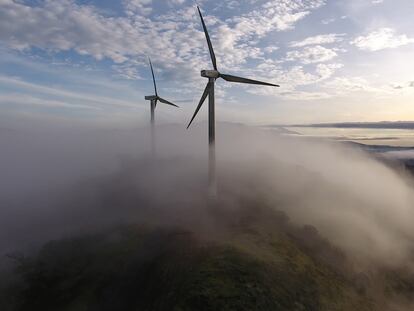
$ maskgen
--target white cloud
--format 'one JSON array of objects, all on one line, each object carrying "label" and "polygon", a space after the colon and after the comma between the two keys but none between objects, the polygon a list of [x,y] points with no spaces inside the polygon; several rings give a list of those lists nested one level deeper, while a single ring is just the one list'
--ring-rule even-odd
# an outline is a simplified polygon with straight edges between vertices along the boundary
[{"label": "white cloud", "polygon": [[326,18],[328,19],[324,19],[320,22],[323,23],[321,24],[328,25],[336,21],[336,19],[334,18]]},{"label": "white cloud", "polygon": [[[81,5],[71,0],[46,0],[39,2],[34,7],[22,2],[3,0],[0,4],[0,41],[12,48],[22,50],[34,47],[49,51],[75,51],[82,55],[89,55],[98,60],[107,58],[119,64],[127,62],[144,64],[145,56],[150,54],[162,69],[172,72],[174,67],[181,67],[181,72],[208,62],[204,36],[201,29],[199,19],[193,6],[150,17],[145,16],[151,11],[152,0],[123,0],[127,16],[111,17],[103,15],[100,10],[91,5]],[[308,15],[311,11],[325,4],[325,0],[285,0],[283,1],[267,1],[260,5],[256,5],[253,10],[224,22],[206,13],[205,18],[211,34],[221,68],[236,68],[248,59],[261,57],[264,51],[258,47],[258,40],[271,32],[292,29],[296,22]],[[129,66],[124,66],[127,76],[140,76]],[[183,0],[172,0],[180,4]]]},{"label": "white cloud", "polygon": [[325,92],[304,91],[292,91],[294,92],[289,92],[283,95],[283,97],[287,99],[292,100],[308,101],[325,99],[333,97],[332,96],[332,95]]},{"label": "white cloud", "polygon": [[[109,59],[116,63],[111,67],[120,75],[126,78],[139,79],[142,74],[136,69],[146,65],[146,55],[151,55],[155,66],[166,77],[174,77],[173,81],[180,81],[180,90],[184,80],[187,89],[195,90],[204,87],[205,81],[199,78],[199,70],[204,66],[211,66],[205,40],[195,8],[190,6],[168,11],[161,15],[152,15],[152,0],[124,0],[125,16],[106,16],[97,8],[91,5],[81,5],[71,0],[46,0],[38,2],[36,6],[30,6],[23,2],[0,0],[0,41],[9,47],[22,50],[34,47],[51,52],[58,51],[74,51],[82,55],[89,55],[98,60]],[[297,22],[308,16],[311,12],[325,4],[326,0],[283,0],[279,1],[265,1],[260,5],[256,3],[251,11],[224,21],[204,11],[204,16],[212,38],[218,61],[219,69],[225,72],[234,73],[238,72],[243,76],[283,83],[285,92],[292,92],[296,86],[312,84],[330,77],[342,65],[316,64],[312,73],[294,63],[291,68],[279,69],[279,63],[264,57],[278,49],[276,45],[260,46],[260,40],[273,32],[290,30],[294,28]],[[288,55],[290,59],[306,64],[325,62],[337,56],[336,51],[317,45],[339,39],[338,35],[332,34],[335,38],[324,39],[318,42],[306,42],[316,45],[299,52],[293,51]],[[76,94],[37,85],[23,85],[21,80],[13,82],[39,93],[76,98]],[[116,101],[86,94],[81,94],[79,100],[91,103],[114,103],[130,107],[130,102]],[[260,59],[263,64],[272,63],[272,67],[260,66],[253,69],[244,65],[252,58]],[[169,0],[170,4],[183,4],[184,0]]]},{"label": "white cloud", "polygon": [[301,41],[296,41],[290,42],[289,46],[292,47],[303,47],[309,45],[317,45],[334,43],[339,42],[343,40],[343,34],[322,34],[324,35],[320,35],[309,37]]},{"label": "white cloud", "polygon": [[123,3],[125,7],[127,15],[134,15],[135,13],[139,13],[144,15],[148,15],[152,12],[152,8],[149,6],[152,4],[152,0],[123,0]]},{"label": "white cloud", "polygon": [[90,6],[80,6],[69,0],[45,0],[40,7],[30,7],[19,2],[9,2],[5,4],[0,4],[0,40],[17,49],[27,49],[33,47],[51,51],[66,51],[72,49],[82,55],[92,55],[97,59],[110,58],[114,61],[120,63],[126,61],[128,53],[134,53],[137,48],[134,42],[130,41],[136,33],[132,25],[122,18],[104,18],[97,10]]},{"label": "white cloud", "polygon": [[187,1],[185,0],[168,0],[168,3],[171,5],[181,5],[185,3]]},{"label": "white cloud", "polygon": [[368,80],[362,77],[358,77],[354,76],[355,77],[337,77],[332,80],[328,81],[324,83],[323,87],[329,89],[331,94],[340,95],[347,95],[351,93],[358,93],[362,92],[366,93],[370,93],[374,95],[381,95],[390,94],[391,90],[388,88],[383,86],[383,87],[377,85],[373,86],[373,84]]},{"label": "white cloud", "polygon": [[325,4],[325,0],[286,0],[282,1],[268,1],[261,5],[255,5],[255,9],[243,15],[234,17],[223,22],[219,20],[212,20],[212,16],[207,16],[206,23],[217,27],[209,27],[214,39],[218,39],[212,43],[220,56],[225,56],[220,61],[224,68],[235,69],[236,65],[245,63],[248,58],[258,58],[263,56],[263,51],[267,53],[275,51],[277,47],[273,46],[261,49],[257,47],[259,40],[273,31],[286,31],[294,28],[295,24],[300,20],[307,16],[312,10],[316,9]]},{"label": "white cloud", "polygon": [[42,107],[57,108],[81,109],[99,110],[99,108],[95,106],[84,105],[80,104],[69,103],[65,101],[59,100],[48,99],[35,97],[31,95],[27,95],[16,93],[11,93],[7,94],[0,94],[0,105],[5,104],[30,105]]},{"label": "white cloud", "polygon": [[306,47],[301,50],[296,50],[287,52],[286,57],[286,61],[298,61],[304,64],[308,64],[324,62],[331,60],[336,57],[337,57],[337,53],[333,49],[329,49],[321,46],[318,45]]},{"label": "white cloud", "polygon": [[305,17],[313,10],[325,5],[326,1],[324,0],[283,0],[281,1],[268,1],[259,8],[243,16],[234,18],[233,20],[247,29],[248,29],[260,36],[272,30],[286,31],[287,30],[292,29],[297,22]]},{"label": "white cloud", "polygon": [[319,76],[318,82],[330,78],[337,70],[342,68],[343,66],[343,64],[335,63],[331,63],[333,64],[318,64],[316,68],[316,72]]},{"label": "white cloud", "polygon": [[314,90],[299,91],[300,88],[311,85],[315,85],[332,77],[343,65],[338,63],[322,64],[315,65],[305,71],[304,66],[295,66],[285,69],[281,68],[279,64],[273,61],[267,60],[266,62],[258,66],[258,69],[264,74],[264,79],[268,81],[273,81],[276,83],[280,83],[283,87],[279,89],[273,88],[249,88],[249,92],[256,94],[281,97],[281,98],[289,100],[309,100],[327,98],[329,97],[328,93]]},{"label": "white cloud", "polygon": [[136,106],[134,102],[130,102],[114,98],[110,98],[90,93],[80,92],[71,91],[42,85],[28,82],[20,79],[20,78],[4,76],[0,75],[0,83],[6,85],[10,85],[21,90],[26,91],[30,91],[33,95],[33,93],[46,95],[50,97],[57,97],[62,99],[71,100],[76,100],[96,105],[115,106],[134,108]]},{"label": "white cloud", "polygon": [[267,53],[273,53],[275,51],[279,50],[279,47],[275,46],[268,46],[264,48],[264,51]]},{"label": "white cloud", "polygon": [[372,32],[365,36],[360,36],[354,39],[351,43],[357,47],[362,50],[373,51],[377,51],[390,48],[395,48],[409,44],[414,42],[414,38],[408,38],[406,34],[401,35],[397,35],[393,29],[389,28],[383,28]]},{"label": "white cloud", "polygon": [[391,84],[391,87],[396,90],[410,89],[414,88],[414,81],[408,81],[410,82],[396,83]]},{"label": "white cloud", "polygon": [[359,91],[365,91],[371,89],[367,86],[369,82],[365,79],[360,77],[338,77],[330,81],[326,82],[324,86],[329,88],[336,89],[340,92]]}]

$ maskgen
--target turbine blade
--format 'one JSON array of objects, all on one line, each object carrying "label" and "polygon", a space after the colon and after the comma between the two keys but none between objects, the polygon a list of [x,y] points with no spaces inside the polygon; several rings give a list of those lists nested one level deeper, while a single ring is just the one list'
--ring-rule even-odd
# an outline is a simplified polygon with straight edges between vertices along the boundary
[{"label": "turbine blade", "polygon": [[206,86],[202,96],[194,114],[192,117],[192,118],[187,127],[187,130],[190,127],[194,119],[198,113],[204,102],[209,93],[211,87],[211,83],[209,81]]},{"label": "turbine blade", "polygon": [[180,107],[162,98],[158,97],[158,100],[163,103],[166,104],[179,108]]},{"label": "turbine blade", "polygon": [[231,75],[224,74],[220,74],[220,77],[227,81],[231,82],[242,83],[251,84],[266,85],[268,86],[281,87],[278,85],[260,81],[244,78]]},{"label": "turbine blade", "polygon": [[158,100],[159,99],[155,99],[154,106],[154,108],[156,108]]},{"label": "turbine blade", "polygon": [[213,48],[208,31],[206,26],[201,12],[199,6],[197,6],[198,11],[200,16],[203,28],[206,38],[208,45],[209,50],[213,66],[215,70],[217,70],[217,66],[216,57]]},{"label": "turbine blade", "polygon": [[151,60],[149,57],[149,62],[151,69],[153,80],[154,88],[156,97],[157,96],[158,96],[156,83],[155,78],[155,77],[152,64]]}]

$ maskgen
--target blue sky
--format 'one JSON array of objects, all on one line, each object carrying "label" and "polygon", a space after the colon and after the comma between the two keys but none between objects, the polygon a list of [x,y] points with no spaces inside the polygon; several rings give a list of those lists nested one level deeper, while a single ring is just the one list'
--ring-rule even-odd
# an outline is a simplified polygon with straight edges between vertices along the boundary
[{"label": "blue sky", "polygon": [[[152,56],[161,96],[173,101],[181,106],[181,110],[161,105],[156,109],[158,122],[187,123],[195,108],[206,82],[200,75],[200,70],[212,68],[194,0],[125,0],[121,1],[97,0],[82,1],[62,0],[0,0],[0,121],[5,128],[38,122],[124,125],[138,125],[148,121],[149,107],[143,97],[153,93],[147,56]],[[217,1],[199,0],[215,49],[220,71],[281,84],[281,88],[230,84],[219,79],[217,86],[217,120],[252,124],[398,120],[414,120],[414,21],[414,2],[410,0],[289,0],[272,1],[264,0]],[[197,120],[206,120],[206,112],[204,107]]]}]

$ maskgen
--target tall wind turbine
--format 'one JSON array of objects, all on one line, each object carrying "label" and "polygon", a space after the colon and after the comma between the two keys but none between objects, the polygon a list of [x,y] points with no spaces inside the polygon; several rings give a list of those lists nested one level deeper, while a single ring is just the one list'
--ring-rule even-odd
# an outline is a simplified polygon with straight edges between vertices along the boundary
[{"label": "tall wind turbine", "polygon": [[157,87],[153,68],[152,63],[150,57],[149,59],[149,63],[151,70],[152,75],[155,94],[156,95],[145,96],[145,100],[149,100],[150,102],[151,116],[151,145],[153,156],[155,153],[155,110],[158,101],[165,104],[173,106],[178,108],[180,107],[176,105],[171,102],[164,99],[158,96]]},{"label": "tall wind turbine", "polygon": [[214,70],[201,70],[201,76],[209,79],[208,82],[193,116],[187,127],[188,130],[208,95],[209,99],[209,170],[209,191],[210,195],[215,196],[217,191],[216,186],[216,171],[215,148],[215,92],[214,94],[215,87],[215,83],[218,78],[221,78],[229,82],[263,85],[270,86],[279,87],[279,85],[249,79],[221,73],[218,71],[216,58],[210,38],[209,34],[199,7],[197,5],[198,12],[200,16],[203,29],[205,34]]}]

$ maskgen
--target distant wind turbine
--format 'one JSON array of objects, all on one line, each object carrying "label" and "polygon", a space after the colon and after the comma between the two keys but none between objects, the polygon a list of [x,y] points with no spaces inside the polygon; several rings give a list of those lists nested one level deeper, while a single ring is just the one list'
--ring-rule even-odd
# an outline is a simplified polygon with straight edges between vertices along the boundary
[{"label": "distant wind turbine", "polygon": [[209,99],[209,194],[215,196],[216,194],[216,171],[215,148],[215,94],[214,92],[216,79],[221,78],[229,82],[263,85],[270,86],[279,87],[279,85],[249,79],[221,73],[218,71],[216,58],[210,38],[200,9],[197,5],[198,12],[200,16],[203,29],[205,34],[214,70],[201,70],[201,76],[209,79],[198,105],[193,116],[186,129],[190,127],[193,121],[203,104],[208,95]]},{"label": "distant wind turbine", "polygon": [[164,99],[158,96],[157,87],[153,68],[152,63],[150,57],[149,59],[149,63],[151,70],[152,75],[155,94],[156,95],[145,96],[145,100],[149,100],[150,102],[151,116],[151,144],[152,152],[154,155],[155,151],[155,110],[158,101],[165,104],[173,106],[178,108],[180,107],[176,105],[171,102]]}]

